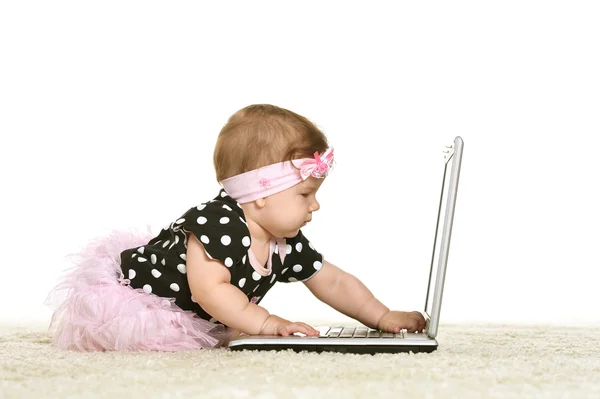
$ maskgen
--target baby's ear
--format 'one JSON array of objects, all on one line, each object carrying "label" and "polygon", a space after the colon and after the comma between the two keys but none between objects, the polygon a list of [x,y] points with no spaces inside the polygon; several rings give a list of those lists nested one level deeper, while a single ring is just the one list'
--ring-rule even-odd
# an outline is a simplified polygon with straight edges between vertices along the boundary
[{"label": "baby's ear", "polygon": [[255,203],[257,207],[261,209],[265,207],[266,203],[266,199],[264,198],[260,198],[256,200],[255,199]]}]

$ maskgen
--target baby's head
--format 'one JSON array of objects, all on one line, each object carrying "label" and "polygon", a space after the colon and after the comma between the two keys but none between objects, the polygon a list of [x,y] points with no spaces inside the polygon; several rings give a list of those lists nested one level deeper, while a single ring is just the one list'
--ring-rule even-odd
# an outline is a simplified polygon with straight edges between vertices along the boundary
[{"label": "baby's head", "polygon": [[322,153],[327,150],[328,146],[326,137],[314,124],[304,117],[286,109],[266,104],[257,104],[248,106],[238,111],[230,117],[218,136],[214,152],[214,165],[218,181],[272,164],[299,158],[313,157],[314,152]]},{"label": "baby's head", "polygon": [[261,104],[245,107],[230,117],[218,136],[214,153],[214,163],[217,179],[229,194],[242,205],[247,216],[276,237],[289,237],[295,235],[301,226],[312,218],[312,212],[320,208],[315,195],[333,163],[333,151],[329,148],[325,135],[308,119],[289,110],[274,106]]}]

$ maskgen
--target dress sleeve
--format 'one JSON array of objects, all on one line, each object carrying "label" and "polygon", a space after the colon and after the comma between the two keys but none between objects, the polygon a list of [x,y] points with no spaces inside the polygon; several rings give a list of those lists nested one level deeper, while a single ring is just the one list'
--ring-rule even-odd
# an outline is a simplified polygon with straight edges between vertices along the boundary
[{"label": "dress sleeve", "polygon": [[175,222],[187,233],[193,233],[198,240],[202,243],[205,251],[209,258],[221,261],[226,267],[233,269],[243,266],[243,260],[247,255],[250,244],[250,234],[247,225],[240,215],[233,210],[230,206],[219,201],[215,201],[192,208]]},{"label": "dress sleeve", "polygon": [[288,282],[305,281],[309,279],[313,276],[321,269],[323,261],[323,255],[319,253],[305,236],[299,231],[298,235],[291,239],[286,239],[287,254],[284,261],[284,267],[281,274],[278,278],[278,281],[288,283]]}]

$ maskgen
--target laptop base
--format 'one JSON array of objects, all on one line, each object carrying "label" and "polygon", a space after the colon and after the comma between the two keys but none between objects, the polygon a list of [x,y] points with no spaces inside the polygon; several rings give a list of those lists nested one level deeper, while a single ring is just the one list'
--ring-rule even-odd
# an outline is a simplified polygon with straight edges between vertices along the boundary
[{"label": "laptop base", "polygon": [[[277,351],[292,349],[295,353],[305,351],[318,353],[325,352],[331,352],[361,354],[392,353],[430,353],[436,350],[438,346],[437,340],[428,336],[426,332],[418,333],[407,333],[395,334],[397,338],[391,337],[360,337],[328,337],[323,331],[346,330],[342,327],[316,327],[322,334],[318,337],[310,337],[294,335],[286,337],[276,336],[240,336],[230,341],[228,347],[233,351],[242,350]],[[345,327],[349,329],[354,329],[354,327]]]},{"label": "laptop base", "polygon": [[430,353],[437,350],[437,345],[417,346],[378,345],[374,346],[366,345],[329,345],[325,344],[311,345],[277,344],[277,342],[273,342],[268,344],[242,344],[228,347],[233,351],[249,350],[268,351],[292,350],[297,353],[305,351],[318,353],[329,352],[359,354],[369,354],[374,355],[380,353]]}]

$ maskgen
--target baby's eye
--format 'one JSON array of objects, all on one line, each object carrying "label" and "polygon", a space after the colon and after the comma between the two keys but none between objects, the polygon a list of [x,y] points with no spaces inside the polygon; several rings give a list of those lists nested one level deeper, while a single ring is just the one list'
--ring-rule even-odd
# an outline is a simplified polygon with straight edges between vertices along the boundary
[{"label": "baby's eye", "polygon": [[300,194],[304,197],[308,197],[310,195],[308,194]]}]

